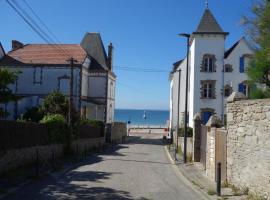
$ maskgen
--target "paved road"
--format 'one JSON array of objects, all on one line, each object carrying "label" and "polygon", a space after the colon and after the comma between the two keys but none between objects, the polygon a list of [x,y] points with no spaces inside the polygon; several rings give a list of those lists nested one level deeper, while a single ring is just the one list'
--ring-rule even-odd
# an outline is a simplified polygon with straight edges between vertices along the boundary
[{"label": "paved road", "polygon": [[200,195],[193,190],[188,185],[175,169],[175,167],[170,163],[160,139],[161,134],[147,134],[139,133],[131,136],[127,144],[114,147],[109,149],[104,153],[96,155],[92,155],[79,166],[70,171],[60,176],[52,175],[44,180],[28,185],[17,191],[15,195],[9,195],[6,199],[94,199],[127,200],[131,199],[144,200],[152,199],[165,200],[196,200],[203,199]]}]

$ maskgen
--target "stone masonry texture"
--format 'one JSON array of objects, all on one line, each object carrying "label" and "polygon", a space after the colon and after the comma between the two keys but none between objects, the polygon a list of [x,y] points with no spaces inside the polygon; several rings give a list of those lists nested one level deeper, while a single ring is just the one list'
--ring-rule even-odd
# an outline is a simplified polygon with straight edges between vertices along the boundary
[{"label": "stone masonry texture", "polygon": [[270,99],[265,99],[261,100],[244,100],[231,102],[227,104],[227,126],[228,130],[227,145],[227,177],[229,182],[239,187],[247,187],[251,190],[270,195]]}]

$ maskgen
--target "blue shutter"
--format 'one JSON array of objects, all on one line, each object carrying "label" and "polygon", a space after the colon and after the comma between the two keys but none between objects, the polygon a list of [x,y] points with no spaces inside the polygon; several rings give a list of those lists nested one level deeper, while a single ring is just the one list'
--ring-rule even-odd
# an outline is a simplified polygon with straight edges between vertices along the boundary
[{"label": "blue shutter", "polygon": [[241,82],[238,86],[238,91],[243,93],[244,91],[244,84],[242,83]]},{"label": "blue shutter", "polygon": [[240,57],[240,65],[239,69],[240,73],[244,73],[244,57],[242,57],[244,56]]}]

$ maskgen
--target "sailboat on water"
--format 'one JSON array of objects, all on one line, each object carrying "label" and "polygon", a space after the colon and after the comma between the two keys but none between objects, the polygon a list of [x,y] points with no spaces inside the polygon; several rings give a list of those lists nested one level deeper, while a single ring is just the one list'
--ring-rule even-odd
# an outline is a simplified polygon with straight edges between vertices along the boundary
[{"label": "sailboat on water", "polygon": [[144,119],[146,119],[146,111],[144,111],[143,118]]}]

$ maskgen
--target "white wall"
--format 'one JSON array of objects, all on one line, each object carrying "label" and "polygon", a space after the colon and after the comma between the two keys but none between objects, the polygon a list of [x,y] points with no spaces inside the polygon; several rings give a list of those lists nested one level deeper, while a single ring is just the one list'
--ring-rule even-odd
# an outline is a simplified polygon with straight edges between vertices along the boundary
[{"label": "white wall", "polygon": [[4,49],[3,50],[2,46],[0,42],[0,59],[2,59],[5,54]]},{"label": "white wall", "polygon": [[107,123],[111,123],[114,122],[114,118],[115,104],[115,88],[116,88],[115,86],[116,82],[115,78],[111,75],[109,73],[108,81],[108,85],[107,90],[108,88],[107,95],[108,93],[107,100]]},{"label": "white wall", "polygon": [[[239,70],[240,61],[238,60],[245,54],[252,54],[254,53],[252,49],[249,46],[244,38],[242,38],[237,46],[232,52],[227,59],[224,60],[225,64],[231,64],[233,69],[233,71],[232,72],[228,72],[224,74],[225,79],[224,81],[225,85],[228,84],[232,86],[233,87],[233,91],[238,91],[238,84],[248,79],[248,77],[246,73],[240,73]],[[245,61],[245,68],[247,68],[249,63]]]},{"label": "white wall", "polygon": [[[225,47],[224,48],[225,40],[224,35],[219,35],[206,34],[202,35],[195,35],[193,43],[191,47],[191,87],[190,89],[191,93],[190,102],[189,125],[193,127],[193,118],[196,113],[201,111],[201,108],[213,108],[218,115],[221,116],[222,110],[222,98],[221,91],[223,83],[222,82],[222,75]],[[201,80],[216,80],[215,90],[216,98],[214,99],[201,99],[201,94],[200,90],[201,86]],[[216,72],[209,73],[207,72],[200,72],[201,68],[202,59],[204,54],[214,54],[216,58]]]},{"label": "white wall", "polygon": [[[46,66],[42,67],[41,83],[34,83],[34,67],[30,67],[26,66],[27,67],[8,67],[13,70],[18,70],[21,72],[18,77],[17,83],[11,86],[14,93],[20,96],[25,97],[18,101],[18,117],[22,114],[28,109],[35,106],[39,105],[46,96],[55,90],[59,89],[61,77],[66,77],[66,78],[70,76],[70,68],[66,67],[56,67]],[[80,84],[80,69],[74,67],[74,83],[73,87],[74,101],[74,106],[78,109],[80,90],[79,86]],[[8,118],[13,120],[15,108],[15,102],[11,102],[6,105],[7,110],[10,114]],[[67,91],[69,95],[69,85],[63,87]],[[65,83],[69,84],[69,79],[66,79]]]}]

